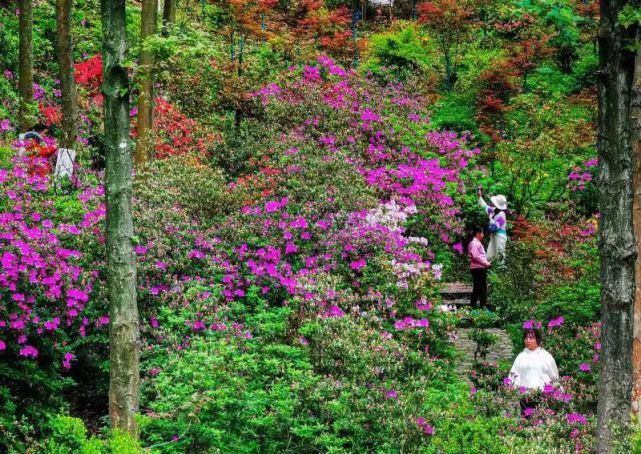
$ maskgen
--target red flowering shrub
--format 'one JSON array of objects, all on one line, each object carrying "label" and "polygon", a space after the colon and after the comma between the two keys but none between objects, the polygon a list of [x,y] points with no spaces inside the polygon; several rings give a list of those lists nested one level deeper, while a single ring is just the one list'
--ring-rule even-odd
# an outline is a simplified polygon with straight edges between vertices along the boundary
[{"label": "red flowering shrub", "polygon": [[50,173],[52,169],[52,159],[57,150],[57,146],[55,140],[45,136],[43,143],[39,143],[34,140],[18,141],[14,142],[14,147],[24,149],[27,157],[25,164],[30,175],[44,176]]},{"label": "red flowering shrub", "polygon": [[43,115],[44,119],[44,123],[48,126],[57,126],[61,124],[62,118],[62,111],[61,106],[57,105],[44,105],[43,103],[39,103],[39,112]]},{"label": "red flowering shrub", "polygon": [[[155,159],[164,159],[171,156],[194,155],[207,156],[207,147],[219,139],[216,135],[204,133],[196,121],[186,116],[177,108],[159,96],[155,99],[154,116],[154,132],[156,136]],[[136,137],[135,123],[132,129],[132,136]]]},{"label": "red flowering shrub", "polygon": [[156,98],[154,113],[155,113],[154,126],[158,134],[156,142],[156,157],[162,159],[174,155],[180,155],[195,151],[200,151],[205,154],[206,150],[203,140],[198,140],[194,137],[193,132],[196,128],[196,122],[188,118],[172,105],[161,98]]},{"label": "red flowering shrub", "polygon": [[85,61],[75,64],[75,80],[77,84],[84,86],[88,89],[96,92],[102,84],[102,58],[101,54],[98,54]]}]

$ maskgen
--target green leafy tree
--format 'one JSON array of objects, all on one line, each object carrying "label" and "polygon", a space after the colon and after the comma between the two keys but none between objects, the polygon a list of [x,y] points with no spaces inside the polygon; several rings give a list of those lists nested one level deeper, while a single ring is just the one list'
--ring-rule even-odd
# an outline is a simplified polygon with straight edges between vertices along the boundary
[{"label": "green leafy tree", "polygon": [[571,71],[573,62],[576,60],[578,47],[580,44],[580,26],[584,22],[584,18],[574,9],[570,1],[566,0],[521,0],[518,5],[521,9],[523,14],[531,15],[539,19],[544,26],[551,32],[552,36],[549,44],[556,49],[556,58],[562,70],[567,73]]}]

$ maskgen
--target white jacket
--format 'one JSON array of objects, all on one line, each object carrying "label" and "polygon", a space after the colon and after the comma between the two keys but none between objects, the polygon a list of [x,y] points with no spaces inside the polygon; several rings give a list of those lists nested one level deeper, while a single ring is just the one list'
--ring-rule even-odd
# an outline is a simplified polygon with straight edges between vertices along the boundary
[{"label": "white jacket", "polygon": [[537,389],[542,390],[544,386],[558,380],[559,378],[559,372],[555,361],[551,354],[541,347],[534,350],[524,349],[516,358],[510,372],[510,377],[513,383],[517,388],[522,386],[528,389]]}]

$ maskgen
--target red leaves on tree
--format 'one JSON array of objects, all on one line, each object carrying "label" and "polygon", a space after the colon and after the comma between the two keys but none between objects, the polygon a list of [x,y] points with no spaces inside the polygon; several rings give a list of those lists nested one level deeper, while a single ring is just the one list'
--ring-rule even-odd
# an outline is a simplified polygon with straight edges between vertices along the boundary
[{"label": "red leaves on tree", "polygon": [[[175,107],[162,98],[159,97],[155,99],[154,117],[154,132],[156,135],[155,158],[162,159],[172,156],[191,154],[205,156],[207,153],[207,145],[219,139],[215,136],[202,134],[196,121],[187,117]],[[132,134],[135,138],[135,128],[132,128]]]},{"label": "red leaves on tree", "polygon": [[259,3],[259,8],[263,10],[274,8],[278,5],[279,1],[280,0],[259,0],[258,5]]},{"label": "red leaves on tree", "polygon": [[469,25],[473,22],[475,14],[471,2],[456,0],[436,0],[422,3],[417,6],[417,11],[419,15],[419,22],[424,24],[433,29],[440,32],[445,32],[453,34],[457,33],[461,28]]},{"label": "red leaves on tree", "polygon": [[540,38],[527,38],[515,44],[511,49],[511,56],[508,63],[518,72],[523,76],[538,66],[542,60],[550,56],[554,53],[554,49],[548,46],[549,37],[544,37]]},{"label": "red leaves on tree", "polygon": [[494,22],[493,27],[495,30],[509,38],[515,37],[522,33],[534,24],[535,20],[532,16],[525,14],[518,19],[498,20]]},{"label": "red leaves on tree", "polygon": [[518,74],[514,67],[504,62],[504,63],[487,70],[481,74],[479,82],[481,87],[477,103],[477,113],[476,117],[480,124],[482,131],[491,137],[494,142],[500,141],[500,131],[498,131],[496,126],[507,107],[508,99],[519,89],[514,81],[518,79]]},{"label": "red leaves on tree", "polygon": [[[490,136],[494,142],[498,142],[500,138],[499,123],[502,115],[507,108],[508,101],[516,92],[525,87],[528,74],[540,64],[542,60],[553,54],[554,50],[547,45],[548,38],[527,38],[511,46],[510,50],[511,54],[508,59],[492,67],[481,74],[479,97],[477,105],[477,118],[484,133]],[[517,82],[522,79],[521,87]]]},{"label": "red leaves on tree", "polygon": [[585,273],[584,267],[569,259],[580,244],[593,241],[596,233],[597,219],[589,219],[582,224],[566,223],[561,219],[557,219],[553,222],[547,221],[532,221],[522,217],[517,217],[513,222],[512,231],[515,239],[525,245],[531,247],[536,255],[546,265],[540,272],[549,279],[556,279],[560,276],[578,279]]},{"label": "red leaves on tree", "polygon": [[351,13],[346,7],[342,7],[331,10],[321,7],[314,2],[303,2],[306,11],[303,17],[297,21],[296,27],[296,34],[300,40],[304,40],[319,45],[321,49],[331,55],[345,59],[350,59],[354,51],[354,46],[351,28]]}]

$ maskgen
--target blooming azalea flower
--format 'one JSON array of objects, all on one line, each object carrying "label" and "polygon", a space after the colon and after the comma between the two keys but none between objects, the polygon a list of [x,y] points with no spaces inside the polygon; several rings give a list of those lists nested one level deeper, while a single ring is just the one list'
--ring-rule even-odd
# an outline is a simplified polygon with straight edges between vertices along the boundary
[{"label": "blooming azalea flower", "polygon": [[398,396],[398,394],[396,390],[392,389],[385,391],[385,397],[388,399],[396,399]]},{"label": "blooming azalea flower", "polygon": [[21,348],[19,352],[20,356],[36,358],[39,354],[38,350],[34,347],[29,345],[26,346]]}]

